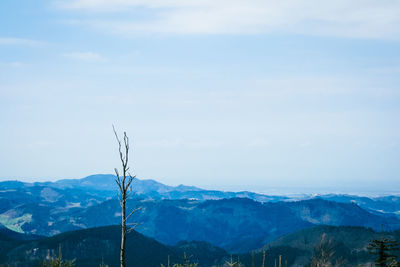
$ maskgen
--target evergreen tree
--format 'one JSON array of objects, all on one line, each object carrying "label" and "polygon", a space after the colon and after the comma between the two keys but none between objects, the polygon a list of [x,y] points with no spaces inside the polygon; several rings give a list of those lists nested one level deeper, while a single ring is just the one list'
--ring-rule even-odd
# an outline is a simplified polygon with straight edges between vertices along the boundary
[{"label": "evergreen tree", "polygon": [[396,256],[392,254],[393,251],[398,250],[400,245],[397,241],[391,240],[387,238],[383,238],[379,239],[375,239],[371,241],[367,247],[370,253],[370,254],[377,255],[377,257],[375,261],[376,266],[382,267],[395,266],[396,262],[396,260],[395,262]]}]

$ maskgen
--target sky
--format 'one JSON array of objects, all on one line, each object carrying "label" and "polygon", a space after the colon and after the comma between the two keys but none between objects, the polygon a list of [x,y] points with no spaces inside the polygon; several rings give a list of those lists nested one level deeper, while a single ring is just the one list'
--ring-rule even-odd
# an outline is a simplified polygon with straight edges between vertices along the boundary
[{"label": "sky", "polygon": [[113,173],[113,169],[120,166],[117,144],[112,129],[113,124],[121,135],[125,130],[131,141],[131,167],[138,178],[155,180],[172,185],[185,184],[217,189],[267,191],[291,190],[298,193],[322,190],[336,192],[400,192],[400,2],[396,0],[319,1],[315,0],[228,0],[41,0],[2,0],[0,13],[0,180],[44,181],[65,178],[79,178],[98,173]]}]

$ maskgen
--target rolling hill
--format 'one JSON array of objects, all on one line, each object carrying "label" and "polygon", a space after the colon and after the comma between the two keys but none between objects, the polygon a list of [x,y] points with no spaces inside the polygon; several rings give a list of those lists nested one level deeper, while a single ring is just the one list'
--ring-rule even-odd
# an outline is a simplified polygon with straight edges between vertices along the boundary
[{"label": "rolling hill", "polygon": [[[51,237],[28,241],[15,240],[11,238],[6,238],[0,235],[0,242],[11,242],[8,247],[3,247],[0,251],[0,255],[1,263],[11,264],[13,266],[39,266],[43,260],[54,255],[58,256],[59,248],[61,248],[63,260],[71,260],[75,259],[76,266],[98,266],[102,261],[111,267],[120,265],[119,260],[120,230],[120,226],[108,226],[67,232]],[[176,246],[166,246],[150,238],[144,236],[132,230],[127,236],[126,253],[126,258],[127,266],[150,267],[159,267],[161,262],[166,264],[169,256],[171,262],[179,263],[183,261],[184,253],[190,257],[193,262],[198,262],[202,266],[211,266],[217,259],[218,261],[227,256],[225,251],[203,242],[184,242],[180,243]]]}]

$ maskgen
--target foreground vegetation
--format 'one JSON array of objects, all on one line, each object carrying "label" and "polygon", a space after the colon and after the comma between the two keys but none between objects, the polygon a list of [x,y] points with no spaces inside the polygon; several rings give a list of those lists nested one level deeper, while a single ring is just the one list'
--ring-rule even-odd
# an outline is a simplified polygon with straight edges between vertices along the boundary
[{"label": "foreground vegetation", "polygon": [[[163,266],[177,267],[191,264],[198,267],[227,267],[231,266],[260,267],[279,267],[279,261],[282,267],[291,266],[326,267],[349,267],[396,266],[396,262],[389,256],[385,258],[384,266],[378,263],[380,242],[376,246],[378,254],[368,249],[371,240],[381,240],[382,236],[390,240],[400,240],[400,232],[379,233],[367,228],[357,227],[343,227],[322,226],[311,228],[287,235],[253,252],[232,255],[228,252],[204,242],[181,242],[173,246],[167,246],[133,231],[127,235],[126,260],[127,266],[138,267],[159,267]],[[42,266],[50,267],[60,263],[64,266],[70,266],[73,260],[74,266],[97,267],[101,265],[111,267],[119,266],[120,226],[115,226],[102,227],[68,232],[51,237],[32,240],[19,240],[20,234],[14,238],[0,234],[0,266]],[[387,255],[399,256],[399,250],[389,250]],[[60,245],[62,249],[62,257],[60,257],[59,251]]]}]

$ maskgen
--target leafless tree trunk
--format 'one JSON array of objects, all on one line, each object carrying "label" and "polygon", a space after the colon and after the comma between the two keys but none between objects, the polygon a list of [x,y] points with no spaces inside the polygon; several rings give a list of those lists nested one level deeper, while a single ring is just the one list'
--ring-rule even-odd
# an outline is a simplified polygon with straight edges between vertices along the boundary
[{"label": "leafless tree trunk", "polygon": [[[119,204],[120,202],[122,216],[121,217],[121,238],[120,255],[120,259],[121,267],[125,267],[125,255],[126,235],[136,224],[127,224],[127,220],[140,208],[133,209],[127,216],[126,213],[126,206],[127,200],[131,197],[133,193],[131,185],[135,177],[130,174],[129,169],[128,163],[129,155],[129,139],[125,131],[123,138],[123,145],[113,125],[113,129],[119,148],[119,154],[122,165],[122,174],[120,175],[117,168],[114,169],[117,178],[115,180],[118,186],[119,192],[118,191]],[[128,225],[133,225],[133,227],[127,228]]]}]

